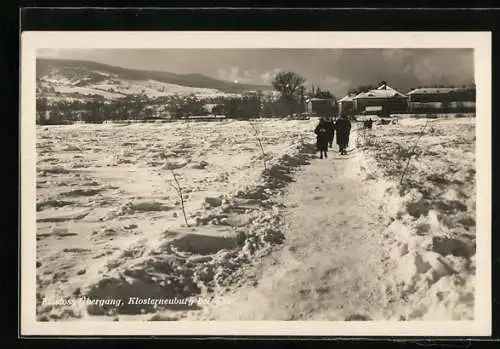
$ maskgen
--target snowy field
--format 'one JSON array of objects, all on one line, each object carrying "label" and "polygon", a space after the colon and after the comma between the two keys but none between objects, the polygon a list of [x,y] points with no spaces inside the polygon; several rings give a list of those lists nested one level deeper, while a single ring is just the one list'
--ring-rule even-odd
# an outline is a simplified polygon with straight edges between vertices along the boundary
[{"label": "snowy field", "polygon": [[[90,318],[101,320],[298,320],[340,320],[344,319],[405,320],[467,320],[473,318],[475,279],[475,118],[447,119],[403,119],[398,124],[378,125],[365,133],[355,122],[347,157],[330,152],[328,160],[315,159],[313,130],[317,120],[226,121],[219,123],[115,124],[38,127],[37,132],[37,318],[44,321]],[[419,140],[401,188],[398,184],[415,140]],[[182,304],[129,301],[133,299],[184,299]],[[57,299],[67,299],[65,304],[54,304]],[[428,122],[423,136],[419,138],[424,123]],[[91,304],[91,299],[100,299],[102,304]],[[188,227],[182,213],[184,203]],[[176,182],[181,188],[182,200]]]},{"label": "snowy field", "polygon": [[[38,316],[43,320],[84,316],[88,313],[102,315],[101,309],[82,309],[81,304],[63,305],[43,304],[42,299],[94,297],[115,297],[167,295],[181,297],[196,296],[224,283],[244,261],[245,255],[232,249],[233,243],[240,246],[241,232],[236,227],[244,225],[247,236],[242,251],[272,244],[274,238],[280,240],[280,234],[269,227],[279,224],[272,209],[266,208],[266,198],[272,201],[269,187],[281,187],[281,176],[287,180],[281,164],[291,161],[303,144],[303,135],[309,133],[313,127],[310,121],[254,121],[253,126],[248,122],[229,121],[220,123],[118,124],[41,127],[37,129],[37,256]],[[123,314],[150,313],[154,308],[139,306],[125,306],[120,309]],[[203,227],[194,232],[178,229],[185,225],[181,202],[184,202],[188,225]],[[247,232],[254,222],[269,222],[267,230]],[[182,190],[182,201],[177,192],[174,173]],[[257,132],[265,153],[264,158],[256,134]]]}]

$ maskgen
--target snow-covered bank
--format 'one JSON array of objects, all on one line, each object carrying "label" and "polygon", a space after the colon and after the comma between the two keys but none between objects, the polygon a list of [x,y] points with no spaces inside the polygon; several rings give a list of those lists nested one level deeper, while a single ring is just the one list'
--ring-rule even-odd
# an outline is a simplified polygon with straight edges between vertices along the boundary
[{"label": "snow-covered bank", "polygon": [[[373,158],[373,168],[377,168],[376,172],[390,179],[394,183],[391,190],[399,208],[394,220],[386,232],[387,244],[392,250],[393,258],[399,259],[398,267],[388,276],[401,299],[393,315],[403,320],[472,320],[474,315],[475,269],[476,221],[475,139],[475,118],[463,118],[446,120],[402,119],[399,124],[387,125],[376,125],[372,131],[360,131],[359,141]],[[405,175],[401,183],[401,177],[406,168]]]}]

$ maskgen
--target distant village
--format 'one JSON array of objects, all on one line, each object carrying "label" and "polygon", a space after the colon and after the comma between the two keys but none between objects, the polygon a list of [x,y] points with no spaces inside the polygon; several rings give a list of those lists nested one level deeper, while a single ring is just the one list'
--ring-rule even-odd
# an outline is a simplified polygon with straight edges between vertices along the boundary
[{"label": "distant village", "polygon": [[176,95],[153,97],[142,94],[129,95],[111,101],[100,95],[84,96],[76,94],[68,98],[52,99],[48,97],[51,91],[37,94],[37,124],[59,124],[79,122],[98,123],[109,121],[139,120],[144,121],[169,121],[183,119],[218,120],[229,118],[245,119],[254,118],[307,118],[320,115],[331,116],[346,115],[352,117],[364,115],[371,115],[379,117],[390,117],[395,114],[435,114],[458,113],[475,113],[476,103],[476,89],[474,84],[460,87],[431,86],[415,88],[406,93],[396,90],[385,81],[375,85],[366,85],[350,90],[346,96],[338,99],[329,92],[314,87],[307,93],[302,85],[294,95],[268,93],[261,91],[249,91],[236,96],[199,97],[193,94],[185,96]]},{"label": "distant village", "polygon": [[380,86],[363,91],[355,91],[345,96],[338,101],[340,114],[351,115],[358,114],[383,116],[388,117],[393,114],[458,113],[475,113],[476,103],[476,90],[475,85],[456,87],[419,87],[410,91],[405,94],[389,86],[387,83],[383,82]]}]

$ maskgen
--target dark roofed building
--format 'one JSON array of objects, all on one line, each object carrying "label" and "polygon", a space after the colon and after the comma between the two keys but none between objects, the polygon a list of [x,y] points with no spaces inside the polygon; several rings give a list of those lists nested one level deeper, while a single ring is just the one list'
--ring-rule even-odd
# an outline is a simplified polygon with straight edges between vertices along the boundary
[{"label": "dark roofed building", "polygon": [[306,100],[306,109],[307,113],[314,115],[323,116],[333,116],[335,111],[335,107],[336,103],[334,99],[328,98],[311,98]]},{"label": "dark roofed building", "polygon": [[389,115],[392,113],[405,112],[407,109],[407,105],[408,97],[404,94],[385,84],[382,84],[379,88],[360,93],[353,98],[354,102],[354,108],[356,113],[365,114],[376,114],[380,116]]},{"label": "dark roofed building", "polygon": [[408,105],[410,112],[473,112],[475,111],[476,92],[475,87],[445,88],[426,87],[424,88],[418,88],[413,90],[408,93],[409,100]]},{"label": "dark roofed building", "polygon": [[347,95],[338,101],[339,105],[339,115],[350,115],[354,113],[354,96],[352,95]]}]

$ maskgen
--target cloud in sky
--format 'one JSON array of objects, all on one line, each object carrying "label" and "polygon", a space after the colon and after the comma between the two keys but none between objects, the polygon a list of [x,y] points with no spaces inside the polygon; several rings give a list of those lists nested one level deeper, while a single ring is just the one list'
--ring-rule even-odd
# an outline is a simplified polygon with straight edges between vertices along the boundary
[{"label": "cloud in sky", "polygon": [[351,82],[348,78],[344,78],[344,79],[333,76],[325,76],[321,81],[319,85],[322,86],[335,86],[337,90],[348,91],[351,87],[352,86]]},{"label": "cloud in sky", "polygon": [[274,69],[266,71],[260,75],[260,81],[264,84],[271,84],[274,78],[281,70],[280,68],[274,68]]},{"label": "cloud in sky", "polygon": [[127,68],[166,71],[183,74],[200,73],[214,78],[245,83],[270,85],[273,77],[279,70],[290,70],[302,75],[308,82],[308,88],[312,84],[328,90],[340,97],[351,88],[364,84],[376,84],[384,79],[392,86],[404,92],[414,87],[432,84],[459,85],[474,82],[473,49],[105,49],[83,50],[61,50],[47,49],[38,51],[38,56],[61,58],[89,60]]},{"label": "cloud in sky", "polygon": [[235,82],[252,84],[255,83],[261,84],[258,80],[258,71],[255,69],[249,69],[243,70],[238,67],[224,67],[218,69],[217,78],[221,80],[231,81]]}]

